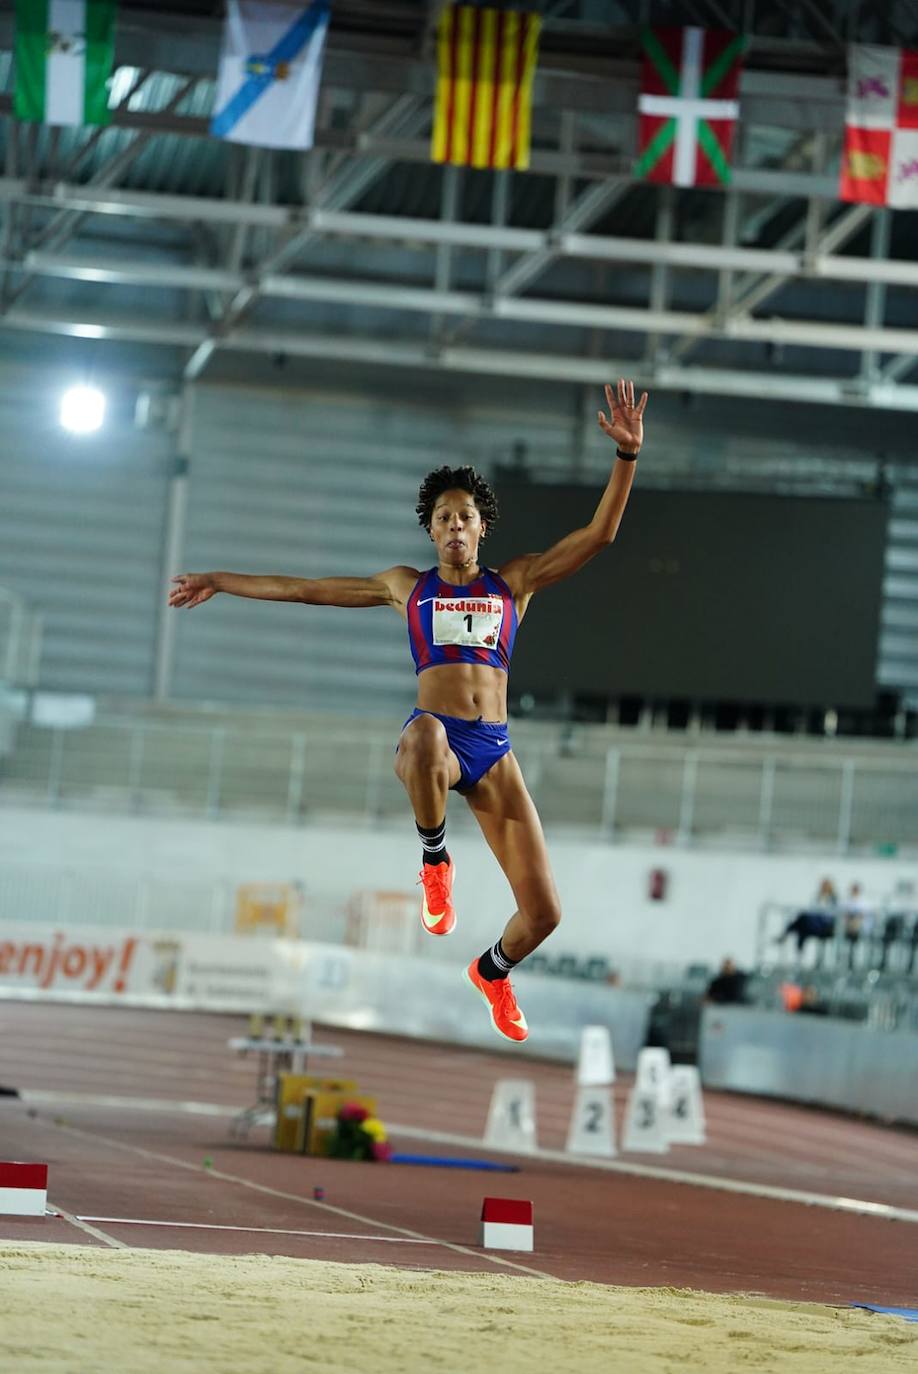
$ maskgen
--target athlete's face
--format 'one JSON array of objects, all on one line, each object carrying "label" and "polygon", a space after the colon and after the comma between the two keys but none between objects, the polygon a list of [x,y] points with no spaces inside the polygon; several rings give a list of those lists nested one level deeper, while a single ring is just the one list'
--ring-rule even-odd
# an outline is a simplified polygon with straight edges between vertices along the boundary
[{"label": "athlete's face", "polygon": [[459,567],[477,562],[479,542],[485,531],[486,526],[471,494],[460,489],[452,489],[443,493],[436,501],[432,516],[430,533],[438,552],[440,563],[446,566]]}]

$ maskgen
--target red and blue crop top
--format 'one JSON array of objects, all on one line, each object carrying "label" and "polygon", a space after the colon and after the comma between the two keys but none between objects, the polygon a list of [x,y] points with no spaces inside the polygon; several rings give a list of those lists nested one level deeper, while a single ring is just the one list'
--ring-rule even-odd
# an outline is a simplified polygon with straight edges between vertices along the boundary
[{"label": "red and blue crop top", "polygon": [[471,584],[460,586],[443,582],[436,567],[421,574],[408,600],[407,615],[410,646],[418,674],[430,667],[459,662],[482,663],[508,673],[518,624],[516,609],[510,588],[497,573],[485,568]]}]

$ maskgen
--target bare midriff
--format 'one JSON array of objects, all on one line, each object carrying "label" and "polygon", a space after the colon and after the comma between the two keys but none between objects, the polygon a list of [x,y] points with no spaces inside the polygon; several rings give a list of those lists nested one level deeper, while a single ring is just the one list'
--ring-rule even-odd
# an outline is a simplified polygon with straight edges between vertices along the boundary
[{"label": "bare midriff", "polygon": [[457,663],[430,667],[418,675],[417,708],[464,719],[504,723],[507,719],[507,674],[500,669],[483,664]]}]

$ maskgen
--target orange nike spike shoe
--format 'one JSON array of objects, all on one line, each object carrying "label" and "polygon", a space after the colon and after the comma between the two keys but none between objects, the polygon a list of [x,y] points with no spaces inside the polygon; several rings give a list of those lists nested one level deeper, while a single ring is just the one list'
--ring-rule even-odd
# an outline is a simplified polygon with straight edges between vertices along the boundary
[{"label": "orange nike spike shoe", "polygon": [[450,897],[455,873],[455,864],[451,859],[448,863],[433,865],[424,863],[418,880],[422,887],[421,918],[425,929],[430,933],[436,935],[448,935],[454,930],[456,923],[456,913]]},{"label": "orange nike spike shoe", "polygon": [[465,977],[481,994],[488,1004],[494,1029],[503,1037],[516,1042],[525,1041],[528,1036],[528,1027],[524,1016],[516,1000],[509,978],[487,980],[478,972],[478,960],[476,956],[465,972]]}]

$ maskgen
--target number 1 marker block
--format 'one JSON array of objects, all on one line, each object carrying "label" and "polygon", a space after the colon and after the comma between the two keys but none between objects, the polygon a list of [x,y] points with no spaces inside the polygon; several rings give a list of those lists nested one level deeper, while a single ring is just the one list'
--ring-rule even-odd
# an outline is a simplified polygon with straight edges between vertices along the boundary
[{"label": "number 1 marker block", "polygon": [[491,1198],[486,1197],[483,1202],[481,1218],[481,1245],[485,1248],[532,1252],[534,1247],[533,1206],[531,1201]]},{"label": "number 1 marker block", "polygon": [[44,1164],[9,1162],[0,1162],[0,1214],[27,1216],[45,1216],[47,1201],[47,1182],[48,1166]]}]

